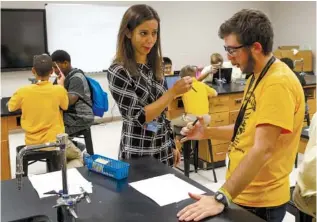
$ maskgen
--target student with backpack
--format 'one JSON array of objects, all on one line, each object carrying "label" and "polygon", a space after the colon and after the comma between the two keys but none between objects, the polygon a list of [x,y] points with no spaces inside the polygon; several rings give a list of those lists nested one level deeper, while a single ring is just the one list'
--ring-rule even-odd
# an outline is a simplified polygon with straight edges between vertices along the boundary
[{"label": "student with backpack", "polygon": [[65,75],[65,81],[64,86],[68,93],[69,103],[68,109],[64,113],[64,117],[65,131],[69,136],[83,130],[90,128],[94,121],[94,116],[93,112],[92,105],[91,91],[87,80],[83,72],[78,69],[72,67],[71,62],[71,57],[66,51],[62,50],[57,50],[51,54],[53,62],[53,66],[54,70],[57,75]]}]

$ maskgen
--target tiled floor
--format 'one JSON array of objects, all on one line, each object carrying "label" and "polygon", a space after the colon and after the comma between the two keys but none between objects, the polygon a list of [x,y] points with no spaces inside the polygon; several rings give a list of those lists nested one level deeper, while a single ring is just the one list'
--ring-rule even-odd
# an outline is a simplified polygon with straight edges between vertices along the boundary
[{"label": "tiled floor", "polygon": [[[112,158],[117,159],[119,144],[120,140],[121,126],[121,121],[114,122],[98,125],[92,126],[92,132],[93,144],[95,153],[103,155]],[[209,171],[199,170],[198,173],[190,173],[190,178],[196,181],[211,190],[215,191],[225,182],[225,177],[226,167],[221,168],[217,168],[216,171],[218,183],[214,183],[212,171],[210,169]],[[9,137],[10,145],[11,167],[11,171],[14,178],[15,172],[15,164],[16,162],[15,157],[16,155],[15,148],[20,145],[24,144],[24,133],[21,132],[11,133]],[[40,162],[29,166],[29,174],[37,174],[45,172],[45,164]],[[294,222],[295,220],[294,216],[288,213],[287,214],[282,222]],[[291,176],[293,185],[296,178],[296,171],[294,170]],[[299,160],[299,164],[302,157],[300,155]]]}]

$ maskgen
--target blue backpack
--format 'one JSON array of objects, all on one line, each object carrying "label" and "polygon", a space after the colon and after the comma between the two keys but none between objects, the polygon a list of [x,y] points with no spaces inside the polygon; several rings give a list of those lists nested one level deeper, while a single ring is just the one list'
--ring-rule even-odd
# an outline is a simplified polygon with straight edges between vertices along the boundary
[{"label": "blue backpack", "polygon": [[91,92],[92,106],[86,101],[85,100],[81,98],[85,103],[91,107],[95,116],[103,117],[104,113],[108,111],[108,94],[105,92],[103,90],[99,83],[99,82],[92,78],[85,75],[83,71],[79,69],[78,69],[75,71],[82,73],[85,77],[87,81]]}]

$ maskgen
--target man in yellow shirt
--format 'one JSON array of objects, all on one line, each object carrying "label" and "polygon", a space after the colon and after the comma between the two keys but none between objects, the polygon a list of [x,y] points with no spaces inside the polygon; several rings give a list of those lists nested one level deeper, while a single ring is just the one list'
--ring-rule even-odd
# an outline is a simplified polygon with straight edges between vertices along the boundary
[{"label": "man in yellow shirt", "polygon": [[[65,78],[64,76],[60,76],[58,80],[58,85],[53,85],[49,80],[50,75],[53,73],[53,65],[51,57],[45,54],[34,56],[32,71],[37,80],[37,83],[18,89],[10,99],[8,103],[8,108],[10,112],[20,109],[22,110],[21,122],[21,126],[25,133],[25,144],[30,145],[41,144],[56,141],[56,136],[61,133],[65,132],[62,113],[62,110],[67,110],[69,104],[67,92],[63,86]],[[66,154],[69,159],[77,159],[77,161],[72,161],[71,166],[76,167],[80,166],[82,161],[78,161],[81,157],[80,149],[76,148],[69,140],[67,147],[67,152]]]},{"label": "man in yellow shirt", "polygon": [[232,64],[240,67],[243,73],[252,74],[247,83],[244,94],[244,99],[235,125],[216,127],[204,127],[202,118],[194,127],[190,123],[182,131],[187,137],[183,140],[190,139],[204,139],[209,138],[221,140],[232,140],[229,149],[229,160],[226,182],[214,196],[208,196],[189,194],[192,198],[199,201],[180,211],[177,215],[179,219],[189,221],[193,219],[197,221],[220,213],[233,202],[241,206],[267,221],[272,222],[282,222],[286,212],[286,203],[290,200],[289,175],[292,171],[299,143],[303,123],[305,102],[302,88],[296,76],[287,66],[272,55],[273,37],[273,29],[271,23],[266,15],[259,10],[244,9],[222,24],[219,30],[219,36],[224,40],[228,58]]}]

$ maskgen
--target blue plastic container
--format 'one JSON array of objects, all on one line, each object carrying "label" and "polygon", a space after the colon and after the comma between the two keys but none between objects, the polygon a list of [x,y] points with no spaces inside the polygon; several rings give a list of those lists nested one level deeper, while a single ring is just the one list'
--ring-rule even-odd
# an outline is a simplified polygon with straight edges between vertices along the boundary
[{"label": "blue plastic container", "polygon": [[[93,155],[89,155],[84,157],[85,165],[87,166],[90,171],[92,171],[120,180],[125,178],[129,176],[128,175],[130,164],[117,160],[116,160],[99,155],[95,154]],[[94,161],[99,158],[104,160],[108,163],[104,164]]]}]

